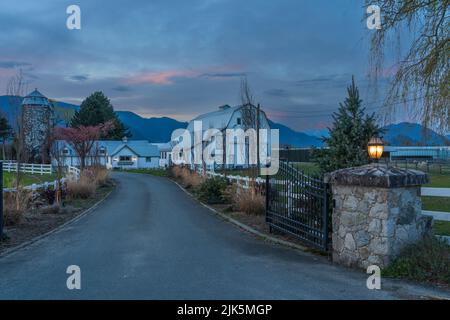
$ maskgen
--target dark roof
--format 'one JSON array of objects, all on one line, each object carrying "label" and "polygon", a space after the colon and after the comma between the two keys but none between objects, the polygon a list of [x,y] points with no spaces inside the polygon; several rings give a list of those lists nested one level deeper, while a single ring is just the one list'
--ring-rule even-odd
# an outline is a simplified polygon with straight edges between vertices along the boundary
[{"label": "dark roof", "polygon": [[42,94],[36,89],[34,91],[29,94],[23,99],[22,104],[23,105],[33,105],[46,106],[50,106],[49,100]]}]

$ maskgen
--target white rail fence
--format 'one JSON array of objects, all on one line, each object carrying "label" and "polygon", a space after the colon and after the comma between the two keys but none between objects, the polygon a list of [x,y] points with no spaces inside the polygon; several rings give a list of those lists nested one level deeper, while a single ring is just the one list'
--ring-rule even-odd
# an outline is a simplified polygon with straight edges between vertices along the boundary
[{"label": "white rail fence", "polygon": [[[247,177],[230,175],[226,175],[226,176],[222,174],[208,171],[207,173],[206,173],[208,177],[220,177],[225,178],[231,183],[235,183],[240,186],[246,188],[248,188],[251,180],[251,178]],[[259,178],[259,177],[254,180],[258,185],[263,184],[265,183],[265,179]]]},{"label": "white rail fence", "polygon": [[[207,171],[206,173],[207,177],[221,177],[227,179],[230,183],[234,183],[246,189],[250,187],[251,178],[246,176],[230,175],[226,175],[218,173],[211,171]],[[266,180],[262,178],[259,177],[254,180],[258,186],[259,185],[265,184]],[[203,169],[200,167],[195,170],[200,174],[202,174]]]},{"label": "white rail fence", "polygon": [[[53,172],[52,165],[50,164],[36,164],[20,163],[20,167],[19,167],[21,172],[35,174],[50,174]],[[3,161],[3,171],[12,172],[17,172],[18,165],[16,161]]]},{"label": "white rail fence", "polygon": [[[34,184],[22,187],[23,190],[28,190],[35,191],[43,189],[44,190],[48,189],[50,187],[56,188],[58,185],[58,180],[54,180],[53,182],[44,182],[40,184]],[[16,190],[16,188],[5,188],[4,187],[3,192],[15,192]],[[67,178],[64,178],[64,177],[60,179],[60,183],[63,184],[66,182]]]},{"label": "white rail fence", "polygon": [[[51,164],[36,164],[20,163],[20,171],[24,173],[39,174],[43,175],[46,174],[52,174],[55,170]],[[64,168],[66,177],[61,178],[59,183],[64,184],[68,179],[79,180],[80,176],[80,169],[76,167],[72,166],[68,166]],[[47,189],[50,187],[56,188],[58,184],[58,180],[54,180],[53,182],[45,182],[38,184],[34,184],[22,187],[24,188],[22,189],[35,191],[39,189]],[[13,161],[3,161],[3,171],[12,172],[17,172],[18,167],[17,162]],[[6,192],[12,192],[16,191],[16,188],[4,188],[3,191]]]}]

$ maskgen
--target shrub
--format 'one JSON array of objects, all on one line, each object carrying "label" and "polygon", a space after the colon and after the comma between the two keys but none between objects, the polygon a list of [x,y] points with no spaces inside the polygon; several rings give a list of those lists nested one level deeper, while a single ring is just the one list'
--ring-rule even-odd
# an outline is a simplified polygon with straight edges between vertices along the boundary
[{"label": "shrub", "polygon": [[208,203],[213,204],[224,203],[224,192],[227,186],[227,181],[223,178],[216,177],[207,179],[201,184],[196,192],[200,200]]},{"label": "shrub", "polygon": [[428,236],[417,243],[406,247],[401,253],[389,266],[382,270],[383,276],[389,276],[406,278],[419,281],[423,281],[441,283],[448,285],[450,284],[450,247],[445,240],[438,239],[433,236]]},{"label": "shrub", "polygon": [[23,216],[25,212],[30,206],[31,193],[29,191],[19,188],[19,190],[15,192],[4,193],[3,197],[4,213],[4,224],[7,226],[11,226],[16,225],[21,222]]},{"label": "shrub", "polygon": [[52,205],[55,201],[56,196],[56,192],[54,189],[48,188],[47,189],[41,192],[41,196],[46,200],[49,205]]},{"label": "shrub", "polygon": [[265,215],[265,197],[252,188],[246,189],[238,187],[233,194],[233,204],[236,209],[243,212],[247,214],[256,215]]}]

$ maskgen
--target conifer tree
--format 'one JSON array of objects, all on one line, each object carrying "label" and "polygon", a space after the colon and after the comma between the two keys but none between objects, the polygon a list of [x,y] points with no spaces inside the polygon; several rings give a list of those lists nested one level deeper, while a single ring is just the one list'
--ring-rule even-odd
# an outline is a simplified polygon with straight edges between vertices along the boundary
[{"label": "conifer tree", "polygon": [[119,140],[126,136],[127,137],[131,136],[128,130],[120,120],[114,110],[110,101],[100,90],[92,94],[83,101],[80,107],[80,110],[76,112],[69,125],[74,128],[82,126],[97,126],[109,122],[113,124],[113,128],[110,132],[104,133],[101,137],[102,139],[115,140]]},{"label": "conifer tree", "polygon": [[348,96],[343,103],[340,103],[339,111],[333,114],[333,124],[329,131],[329,137],[322,138],[326,148],[313,150],[313,156],[323,172],[328,172],[343,168],[352,167],[363,165],[368,163],[369,159],[367,151],[367,146],[371,137],[380,136],[383,132],[381,128],[376,124],[374,112],[370,115],[365,115],[364,109],[359,95],[359,91],[355,83],[354,78],[352,78],[352,84],[347,88]]}]

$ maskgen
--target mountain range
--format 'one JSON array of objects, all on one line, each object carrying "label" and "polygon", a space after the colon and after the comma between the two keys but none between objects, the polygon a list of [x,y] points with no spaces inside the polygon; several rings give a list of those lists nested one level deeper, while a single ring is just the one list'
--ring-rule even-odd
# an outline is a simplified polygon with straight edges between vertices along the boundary
[{"label": "mountain range", "polygon": [[[130,130],[132,135],[131,139],[140,140],[148,140],[151,142],[165,142],[170,141],[171,134],[175,129],[187,127],[188,122],[181,122],[171,118],[165,117],[155,118],[144,118],[133,112],[129,111],[116,111],[119,118]],[[385,127],[385,133],[383,139],[388,145],[397,146],[422,145],[449,145],[450,136],[443,136],[430,129],[425,128],[419,124],[403,122],[404,123],[393,124]],[[271,128],[279,130],[280,140],[280,145],[288,145],[298,147],[309,147],[314,146],[318,147],[323,145],[321,137],[294,130],[282,124],[268,120]],[[22,99],[19,97],[14,99],[9,96],[0,96],[0,113],[6,116],[11,126],[15,127],[19,107]],[[67,124],[79,106],[58,101],[52,101],[54,106],[58,124],[63,126]]]}]

